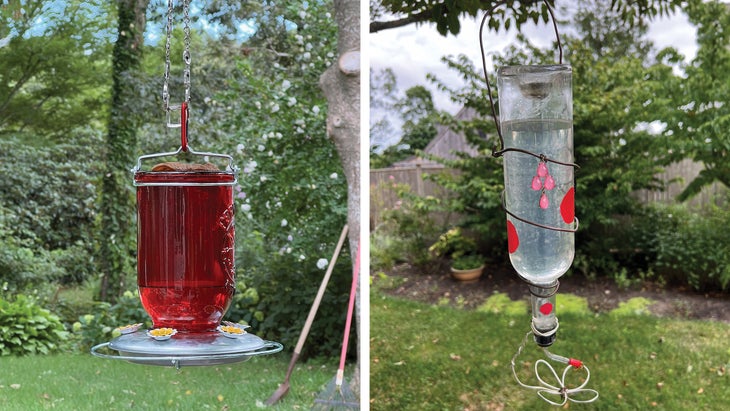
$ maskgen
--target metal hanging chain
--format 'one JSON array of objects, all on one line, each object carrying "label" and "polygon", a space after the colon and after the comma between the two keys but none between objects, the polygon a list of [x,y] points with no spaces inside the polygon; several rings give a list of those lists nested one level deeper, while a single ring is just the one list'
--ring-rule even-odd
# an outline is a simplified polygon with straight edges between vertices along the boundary
[{"label": "metal hanging chain", "polygon": [[[191,83],[191,58],[190,49],[191,37],[189,0],[182,0],[183,16],[184,43],[183,58],[184,67],[183,71],[184,99],[180,104],[170,104],[170,88],[169,84],[171,67],[171,45],[173,26],[174,0],[167,0],[165,56],[164,81],[162,95],[167,128],[181,128],[181,146],[175,151],[143,155],[138,158],[137,164],[132,170],[136,172],[142,169],[143,160],[163,157],[174,156],[182,152],[201,156],[218,158],[227,160],[227,170],[236,174],[238,169],[233,163],[233,159],[231,155],[208,152],[198,152],[188,145],[189,106]],[[175,110],[180,112],[180,116],[171,122],[171,114]],[[237,184],[237,179],[233,179],[232,185]],[[172,185],[179,185],[179,183],[168,183]],[[194,184],[199,186],[201,183]]]},{"label": "metal hanging chain", "polygon": [[185,96],[185,103],[189,103],[190,99],[190,88],[191,78],[190,67],[191,63],[190,46],[190,27],[189,4],[189,0],[183,0],[184,41],[183,59],[185,66],[183,73]]},{"label": "metal hanging chain", "polygon": [[168,0],[166,32],[165,57],[164,79],[162,96],[164,105],[163,107],[166,113],[169,113],[169,101],[170,97],[169,92],[170,63],[170,49],[172,33],[172,26],[173,0]]},{"label": "metal hanging chain", "polygon": [[[162,97],[163,97],[164,109],[168,116],[168,127],[180,127],[180,124],[170,124],[169,117],[170,110],[178,110],[182,108],[178,105],[170,106],[170,99],[169,84],[171,65],[170,51],[173,26],[173,22],[174,0],[168,0],[167,7],[166,41],[165,46],[165,64],[164,79]],[[184,102],[189,104],[190,96],[191,73],[190,68],[191,63],[190,44],[190,29],[189,0],[182,0],[183,9],[184,37],[184,44],[183,59],[184,67],[183,71],[184,95]]]}]

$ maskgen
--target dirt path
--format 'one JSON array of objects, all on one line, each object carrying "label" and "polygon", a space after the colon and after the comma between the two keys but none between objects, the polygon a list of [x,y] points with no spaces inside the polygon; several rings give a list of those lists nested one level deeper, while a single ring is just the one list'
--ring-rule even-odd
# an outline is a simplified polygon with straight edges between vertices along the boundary
[{"label": "dirt path", "polygon": [[[627,289],[619,289],[613,281],[606,279],[590,281],[576,275],[562,278],[559,293],[570,293],[586,298],[591,309],[596,312],[604,312],[618,307],[619,303],[635,297],[643,297],[656,302],[648,308],[652,313],[661,317],[666,317],[720,321],[730,324],[730,295],[701,294],[682,289],[661,288],[649,283]],[[477,307],[495,292],[505,293],[513,300],[529,298],[529,293],[527,287],[508,266],[487,267],[481,279],[475,283],[460,283],[452,279],[447,267],[434,267],[431,274],[422,272],[409,265],[400,265],[386,273],[397,285],[387,288],[385,292],[389,294],[433,304],[449,300],[452,305],[472,309]]]}]

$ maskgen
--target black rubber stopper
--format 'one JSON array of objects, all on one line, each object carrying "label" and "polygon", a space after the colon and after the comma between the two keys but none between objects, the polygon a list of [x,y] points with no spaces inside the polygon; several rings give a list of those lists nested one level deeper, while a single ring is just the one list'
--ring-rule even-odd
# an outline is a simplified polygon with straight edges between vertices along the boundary
[{"label": "black rubber stopper", "polygon": [[556,332],[551,335],[548,336],[534,335],[534,339],[538,346],[543,347],[548,347],[552,345],[556,339],[556,336],[557,332]]}]

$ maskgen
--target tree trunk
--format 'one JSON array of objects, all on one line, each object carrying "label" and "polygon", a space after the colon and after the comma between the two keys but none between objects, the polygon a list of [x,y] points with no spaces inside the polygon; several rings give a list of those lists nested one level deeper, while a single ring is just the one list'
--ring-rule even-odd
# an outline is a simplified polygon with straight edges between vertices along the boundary
[{"label": "tree trunk", "polygon": [[99,234],[99,262],[101,274],[100,300],[114,302],[126,288],[125,279],[133,271],[134,241],[133,231],[134,197],[131,188],[131,178],[128,171],[134,162],[134,154],[137,146],[136,135],[136,125],[124,114],[130,111],[127,107],[132,104],[135,93],[125,90],[125,77],[128,72],[139,68],[142,56],[143,35],[146,22],[145,14],[149,0],[117,0],[118,12],[118,37],[114,46],[112,58],[112,99],[106,144],[106,157],[101,196],[101,230]]},{"label": "tree trunk", "polygon": [[[345,176],[348,184],[348,222],[350,229],[349,244],[353,262],[355,261],[360,238],[360,77],[360,2],[356,0],[334,0],[334,17],[338,27],[338,62],[326,70],[320,78],[320,85],[328,101],[327,133],[334,142],[344,169]],[[360,323],[360,296],[358,284],[356,319],[356,323]],[[353,386],[359,393],[359,372],[356,371]],[[358,337],[358,353],[361,341]]]}]

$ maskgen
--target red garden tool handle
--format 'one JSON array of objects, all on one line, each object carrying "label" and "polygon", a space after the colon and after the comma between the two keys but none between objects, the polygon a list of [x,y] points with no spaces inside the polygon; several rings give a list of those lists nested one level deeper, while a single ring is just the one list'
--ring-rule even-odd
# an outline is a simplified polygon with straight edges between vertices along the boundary
[{"label": "red garden tool handle", "polygon": [[348,311],[346,321],[344,338],[343,339],[343,343],[338,371],[338,385],[342,384],[340,379],[344,369],[351,325],[352,315],[354,310],[354,306],[359,274],[360,260],[360,247],[358,246],[355,265],[353,269],[353,276],[348,307]]}]

